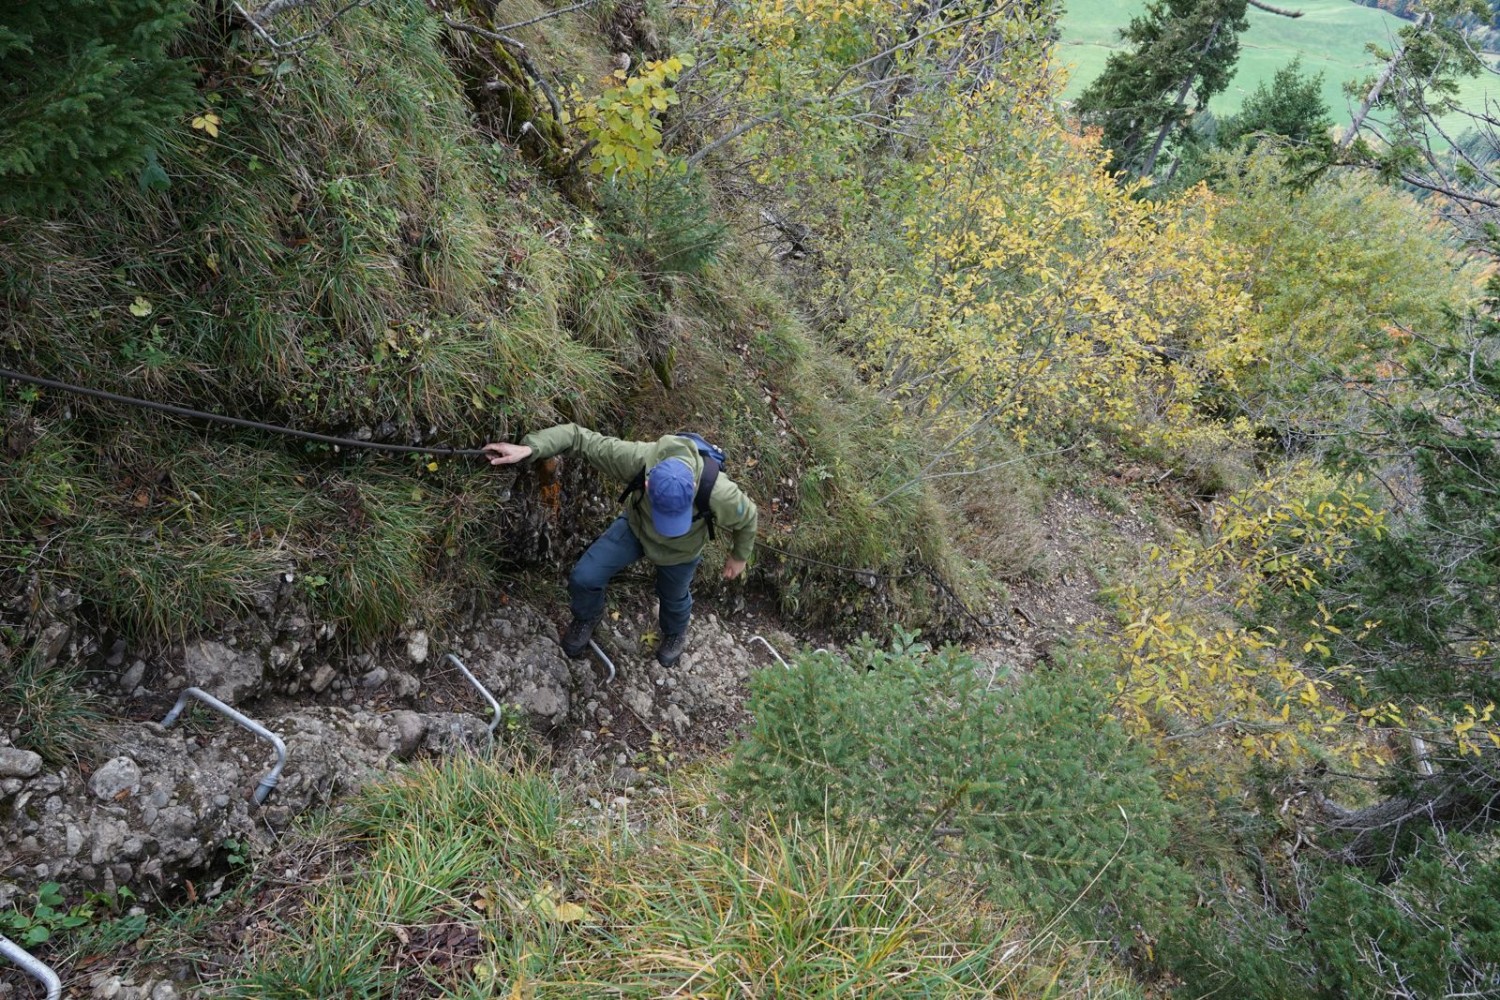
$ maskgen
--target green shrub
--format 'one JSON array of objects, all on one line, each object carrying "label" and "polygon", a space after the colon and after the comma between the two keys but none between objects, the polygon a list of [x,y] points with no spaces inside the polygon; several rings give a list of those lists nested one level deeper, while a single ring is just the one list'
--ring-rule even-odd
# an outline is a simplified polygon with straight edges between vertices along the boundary
[{"label": "green shrub", "polygon": [[1016,690],[998,685],[979,664],[953,650],[933,652],[904,635],[891,652],[859,647],[848,664],[824,653],[805,656],[788,671],[763,671],[752,683],[751,709],[756,720],[730,771],[729,788],[742,802],[852,827],[875,823],[904,850],[921,854],[938,846],[978,864],[998,892],[1013,888],[1043,915],[1070,918],[1090,931],[1128,939],[1162,932],[1186,891],[1186,876],[1167,856],[1171,810],[1143,758],[1108,715],[1108,698],[1078,677],[1033,678]]},{"label": "green shrub", "polygon": [[605,220],[615,235],[613,242],[624,258],[651,277],[697,274],[721,260],[728,226],[714,218],[710,193],[701,175],[663,174],[608,184],[600,191]]},{"label": "green shrub", "polygon": [[[503,758],[461,756],[424,764],[360,791],[346,816],[313,841],[323,870],[316,879],[288,879],[256,896],[257,912],[273,914],[281,932],[248,938],[233,962],[211,962],[225,978],[202,985],[211,995],[254,998],[437,996],[467,999],[513,997],[647,1000],[660,997],[913,998],[1049,997],[1058,1000],[1139,997],[1123,974],[1059,933],[1026,928],[1020,916],[997,911],[967,885],[927,880],[889,854],[872,830],[841,834],[756,815],[734,830],[712,822],[707,805],[718,797],[713,774],[679,770],[661,795],[636,800],[617,821],[577,807],[548,774]],[[147,941],[155,954],[194,946],[181,931]]]},{"label": "green shrub", "polygon": [[1361,869],[1345,868],[1334,872],[1314,891],[1308,913],[1308,928],[1331,993],[1345,997],[1386,995],[1391,983],[1401,983],[1403,997],[1494,996],[1500,985],[1500,863],[1492,844],[1482,845],[1454,836],[1445,843],[1424,843],[1394,881],[1382,882]]},{"label": "green shrub", "polygon": [[9,3],[0,15],[0,212],[46,209],[145,164],[152,133],[188,111],[193,96],[192,69],[188,60],[170,57],[167,49],[190,15],[187,0],[119,0],[104,5],[88,0]]}]

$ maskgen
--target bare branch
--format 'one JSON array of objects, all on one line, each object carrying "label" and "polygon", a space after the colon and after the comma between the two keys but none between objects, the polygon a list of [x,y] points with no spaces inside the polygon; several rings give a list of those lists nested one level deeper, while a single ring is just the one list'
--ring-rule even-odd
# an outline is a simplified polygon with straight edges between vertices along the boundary
[{"label": "bare branch", "polygon": [[534,17],[527,20],[497,27],[497,31],[504,32],[528,26],[588,7],[601,2],[601,0],[583,0],[581,2]]},{"label": "bare branch", "polygon": [[[1340,153],[1345,152],[1353,142],[1370,111],[1404,59],[1408,47],[1404,45],[1391,58],[1385,68],[1368,93],[1337,148]],[[1418,33],[1431,23],[1432,13],[1423,14],[1416,24],[1415,29]]]},{"label": "bare branch", "polygon": [[234,0],[233,6],[251,26],[254,31],[273,49],[278,48],[278,43],[266,30],[259,21],[236,0]]},{"label": "bare branch", "polygon": [[252,18],[262,24],[267,23],[281,13],[287,10],[308,5],[315,0],[271,0],[273,1],[254,14]]},{"label": "bare branch", "polygon": [[687,158],[686,163],[688,168],[694,167],[706,157],[712,151],[723,146],[743,134],[761,125],[778,119],[770,117],[755,117],[743,123],[724,135],[714,140],[696,151]]},{"label": "bare branch", "polygon": [[562,120],[562,107],[557,96],[530,58],[525,44],[512,37],[473,25],[453,20],[446,13],[442,15],[443,22],[450,28],[479,36],[506,46],[526,73],[542,91],[547,100],[555,118]]},{"label": "bare branch", "polygon": [[1441,194],[1460,204],[1471,205],[1478,205],[1493,209],[1500,209],[1500,201],[1490,199],[1471,192],[1462,192],[1448,186],[1427,180],[1408,173],[1404,173],[1400,176],[1402,181],[1411,185],[1434,193]]},{"label": "bare branch", "polygon": [[275,0],[259,11],[250,12],[236,0],[232,6],[245,18],[257,35],[271,47],[273,51],[282,54],[292,54],[322,35],[337,21],[354,8],[365,6],[373,0],[349,0],[315,28],[290,40],[279,40],[266,27],[272,19],[285,11],[310,5],[315,0]]},{"label": "bare branch", "polygon": [[1260,0],[1248,0],[1249,5],[1257,9],[1280,16],[1294,19],[1304,16],[1305,12],[1289,10],[1273,6]]}]

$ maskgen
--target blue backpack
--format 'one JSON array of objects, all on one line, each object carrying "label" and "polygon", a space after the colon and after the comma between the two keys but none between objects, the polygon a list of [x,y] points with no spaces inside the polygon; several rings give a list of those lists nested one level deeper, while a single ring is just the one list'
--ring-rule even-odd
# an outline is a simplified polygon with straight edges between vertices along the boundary
[{"label": "blue backpack", "polygon": [[[716,539],[715,521],[710,504],[711,495],[719,473],[727,458],[723,450],[695,433],[678,431],[675,436],[687,439],[694,443],[703,462],[703,470],[699,479],[694,499],[695,515],[693,521],[702,520],[706,522],[710,540]],[[620,495],[619,502],[623,503],[634,494],[644,493],[647,470],[643,467]]]}]

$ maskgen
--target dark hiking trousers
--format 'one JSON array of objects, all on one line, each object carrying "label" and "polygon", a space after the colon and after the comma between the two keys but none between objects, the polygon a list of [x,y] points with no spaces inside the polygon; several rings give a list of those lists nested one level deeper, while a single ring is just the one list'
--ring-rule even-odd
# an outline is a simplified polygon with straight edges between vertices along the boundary
[{"label": "dark hiking trousers", "polygon": [[[587,550],[573,569],[569,579],[572,612],[575,618],[590,620],[599,618],[604,612],[606,587],[616,574],[644,556],[642,547],[622,514]],[[693,602],[689,588],[701,558],[677,565],[656,567],[655,588],[660,601],[660,625],[664,637],[686,632]]]}]

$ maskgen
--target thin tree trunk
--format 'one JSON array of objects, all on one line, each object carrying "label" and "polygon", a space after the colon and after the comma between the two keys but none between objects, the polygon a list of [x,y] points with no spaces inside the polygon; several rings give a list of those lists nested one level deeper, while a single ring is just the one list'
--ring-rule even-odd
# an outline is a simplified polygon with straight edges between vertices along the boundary
[{"label": "thin tree trunk", "polygon": [[1151,151],[1141,169],[1140,176],[1148,176],[1153,172],[1155,163],[1163,148],[1166,140],[1176,124],[1178,114],[1185,103],[1193,81],[1197,76],[1196,68],[1185,76],[1171,111],[1165,116]]},{"label": "thin tree trunk", "polygon": [[1198,59],[1183,81],[1171,110],[1164,120],[1151,152],[1141,170],[1140,176],[1150,176],[1167,138],[1178,123],[1178,117],[1201,67],[1201,63],[1215,41],[1222,22],[1216,20],[1211,27],[1210,31],[1198,54]]},{"label": "thin tree trunk", "polygon": [[[1342,153],[1351,145],[1374,105],[1404,59],[1408,45],[1403,45],[1393,56],[1366,96],[1360,108],[1338,146],[1338,152]],[[1416,24],[1416,31],[1420,32],[1432,21],[1431,12],[1422,14]]]}]

